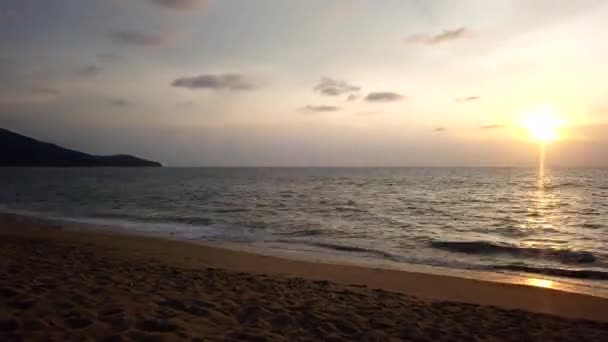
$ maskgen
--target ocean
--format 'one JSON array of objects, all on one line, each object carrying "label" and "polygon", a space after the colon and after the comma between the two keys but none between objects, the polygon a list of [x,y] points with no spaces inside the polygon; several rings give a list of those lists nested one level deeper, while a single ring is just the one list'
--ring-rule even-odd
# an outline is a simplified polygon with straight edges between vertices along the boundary
[{"label": "ocean", "polygon": [[536,276],[595,287],[608,287],[608,169],[586,168],[559,168],[546,170],[542,175],[536,169],[514,168],[0,168],[0,211],[34,216],[99,227],[111,227],[125,232],[196,241],[211,241],[312,256],[321,261],[337,257],[374,264],[416,264],[445,267],[449,269]]}]

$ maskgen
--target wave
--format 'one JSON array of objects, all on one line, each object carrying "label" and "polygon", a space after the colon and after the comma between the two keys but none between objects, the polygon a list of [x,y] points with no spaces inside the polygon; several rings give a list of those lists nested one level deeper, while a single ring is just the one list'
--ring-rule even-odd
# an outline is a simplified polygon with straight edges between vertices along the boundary
[{"label": "wave", "polygon": [[250,210],[246,208],[226,208],[224,209],[217,209],[213,210],[213,212],[218,213],[235,213],[246,212]]},{"label": "wave", "polygon": [[98,213],[93,213],[92,218],[111,219],[119,219],[136,222],[149,223],[176,223],[194,226],[208,226],[214,223],[211,218],[194,216],[159,215],[143,216],[129,214],[106,212],[96,212]]},{"label": "wave", "polygon": [[363,213],[367,211],[351,206],[338,206],[333,209],[339,212],[358,212]]},{"label": "wave", "polygon": [[605,227],[605,225],[604,224],[596,223],[585,223],[581,225],[583,228],[594,229],[599,229]]},{"label": "wave", "polygon": [[390,253],[379,250],[361,247],[342,245],[335,244],[331,243],[319,242],[299,242],[307,245],[329,249],[339,251],[348,252],[363,253],[375,255],[389,260],[398,261],[398,258],[394,255]]},{"label": "wave", "polygon": [[14,210],[4,210],[0,209],[0,214],[9,215],[14,215],[44,220],[49,222],[70,225],[76,224],[79,229],[84,227],[95,230],[117,230],[135,234],[151,234],[155,236],[162,236],[180,240],[226,241],[235,242],[255,242],[266,239],[264,230],[249,226],[248,227],[223,225],[216,225],[210,219],[203,217],[173,216],[169,215],[141,216],[110,212],[97,212],[90,216],[71,216],[54,213],[34,212]]},{"label": "wave", "polygon": [[554,184],[550,182],[549,182],[544,183],[526,184],[522,185],[523,190],[524,189],[532,190],[535,189],[541,189],[547,191],[572,188],[580,188],[585,186],[585,184],[574,182],[570,182],[558,183]]},{"label": "wave", "polygon": [[319,236],[325,234],[327,231],[323,229],[302,229],[304,230],[299,230],[287,233],[277,233],[277,235],[285,235],[298,237],[313,236]]},{"label": "wave", "polygon": [[520,247],[504,244],[496,244],[485,241],[432,241],[430,244],[432,248],[441,249],[459,253],[474,254],[505,254],[520,257],[524,257],[550,259],[555,259],[564,263],[594,263],[596,259],[592,252],[584,251],[580,251],[565,249],[538,248],[532,247]]},{"label": "wave", "polygon": [[547,184],[543,184],[542,188],[551,190],[555,189],[566,188],[577,188],[582,187],[585,185],[584,184],[573,182],[563,182],[565,183],[550,184],[552,183]]},{"label": "wave", "polygon": [[113,226],[123,226],[152,225],[167,227],[168,231],[172,231],[172,225],[207,228],[215,223],[211,218],[200,216],[155,215],[141,215],[107,211],[99,211],[86,214],[66,215],[62,213],[37,211],[13,210],[0,206],[0,213],[39,218],[49,220],[68,221],[72,221]]},{"label": "wave", "polygon": [[504,270],[530,273],[571,278],[595,280],[608,280],[608,272],[595,270],[577,269],[576,270],[570,269],[525,266],[521,265],[499,265],[490,267],[493,270]]},{"label": "wave", "polygon": [[162,217],[161,219],[165,221],[171,222],[175,222],[196,226],[207,226],[212,225],[214,221],[212,219],[204,217],[180,217],[170,216],[168,217]]}]

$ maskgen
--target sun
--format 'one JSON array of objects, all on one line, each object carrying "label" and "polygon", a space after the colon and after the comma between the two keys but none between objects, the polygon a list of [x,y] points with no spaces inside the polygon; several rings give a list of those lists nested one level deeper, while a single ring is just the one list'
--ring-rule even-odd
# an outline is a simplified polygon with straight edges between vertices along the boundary
[{"label": "sun", "polygon": [[545,143],[556,140],[560,138],[559,129],[563,123],[556,112],[547,108],[543,108],[529,112],[523,121],[523,127],[528,131],[529,135],[532,140]]}]

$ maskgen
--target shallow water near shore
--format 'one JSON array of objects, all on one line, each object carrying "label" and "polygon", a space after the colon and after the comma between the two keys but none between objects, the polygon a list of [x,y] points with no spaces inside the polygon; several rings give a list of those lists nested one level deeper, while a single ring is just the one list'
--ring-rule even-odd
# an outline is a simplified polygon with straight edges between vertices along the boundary
[{"label": "shallow water near shore", "polygon": [[114,228],[130,233],[147,234],[191,241],[214,241],[275,252],[330,260],[337,259],[381,265],[418,264],[499,274],[517,274],[566,282],[600,290],[608,288],[608,173],[608,169],[553,169],[540,176],[535,169],[496,168],[266,168],[60,169],[0,168],[0,210]]}]

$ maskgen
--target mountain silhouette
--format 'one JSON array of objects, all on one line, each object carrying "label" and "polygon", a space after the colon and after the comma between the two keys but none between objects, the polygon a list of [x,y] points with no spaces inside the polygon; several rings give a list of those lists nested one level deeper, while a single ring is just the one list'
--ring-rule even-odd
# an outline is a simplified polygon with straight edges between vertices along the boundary
[{"label": "mountain silhouette", "polygon": [[150,161],[127,155],[98,156],[64,148],[54,144],[40,141],[0,128],[0,166],[42,166],[65,167],[108,167],[112,166],[123,167],[160,167],[162,166],[159,162]]}]

